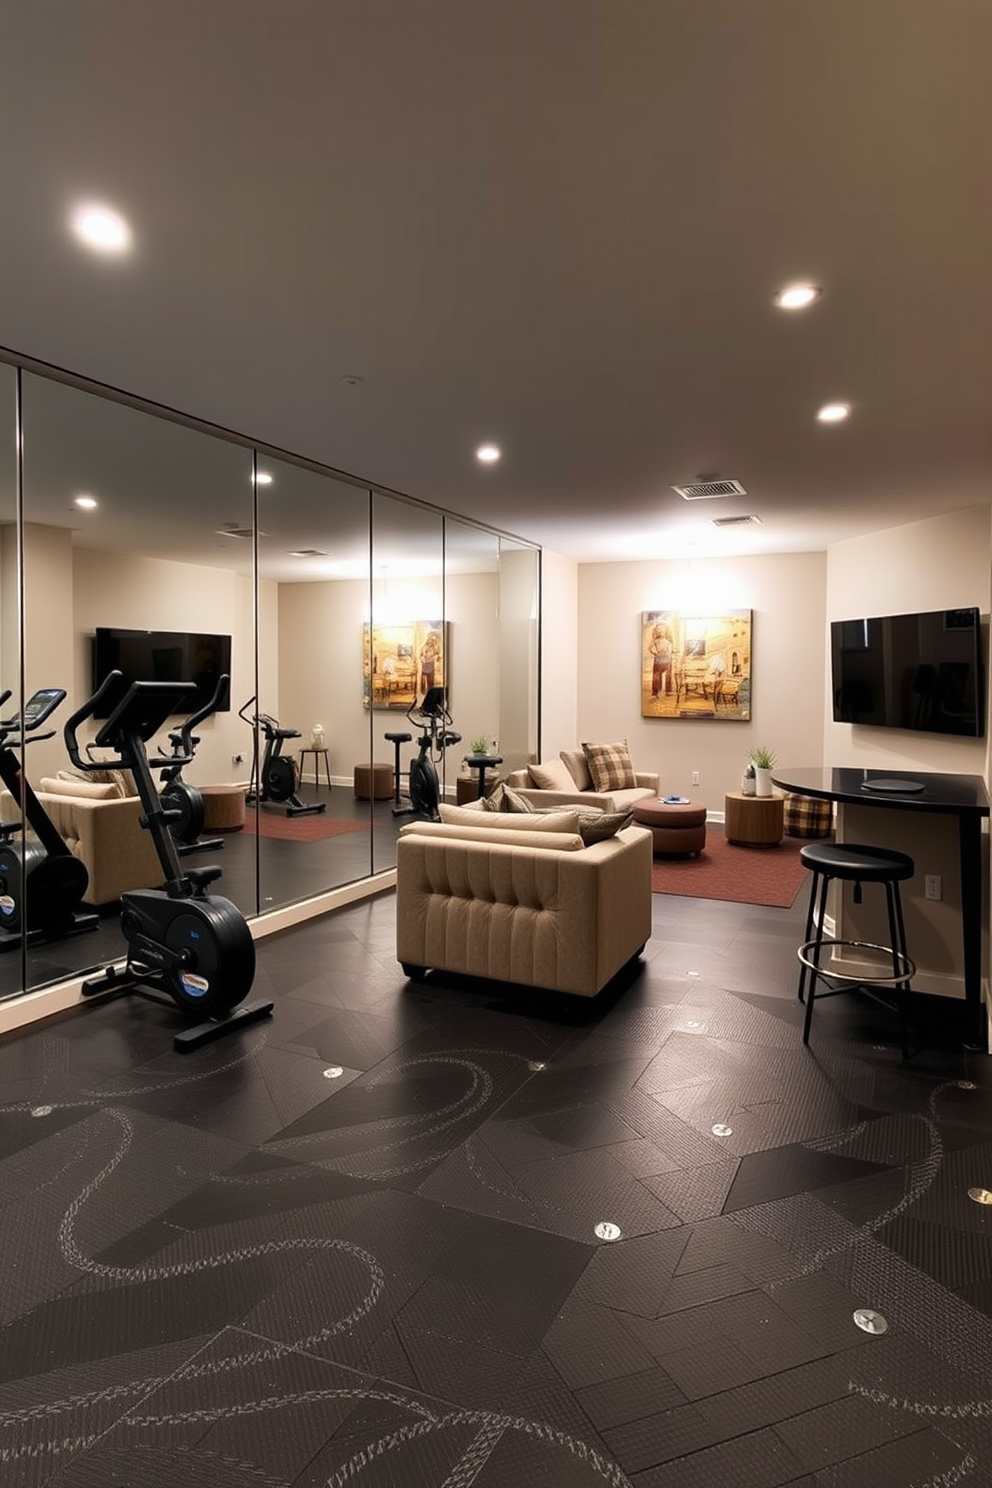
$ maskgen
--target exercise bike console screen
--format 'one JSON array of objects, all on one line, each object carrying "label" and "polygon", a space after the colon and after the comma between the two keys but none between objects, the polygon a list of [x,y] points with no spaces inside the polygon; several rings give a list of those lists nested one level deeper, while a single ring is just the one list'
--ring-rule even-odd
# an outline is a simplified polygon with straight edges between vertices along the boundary
[{"label": "exercise bike console screen", "polygon": [[67,695],[64,689],[48,688],[36,691],[24,707],[23,714],[15,714],[8,720],[4,720],[0,726],[10,732],[30,731],[43,723]]},{"label": "exercise bike console screen", "polygon": [[25,731],[33,729],[45,721],[50,714],[62,701],[66,696],[66,690],[57,688],[49,688],[36,691],[23,708],[22,724]]},{"label": "exercise bike console screen", "polygon": [[420,708],[422,714],[435,716],[441,714],[445,711],[445,696],[446,690],[444,686],[434,686],[427,690]]}]

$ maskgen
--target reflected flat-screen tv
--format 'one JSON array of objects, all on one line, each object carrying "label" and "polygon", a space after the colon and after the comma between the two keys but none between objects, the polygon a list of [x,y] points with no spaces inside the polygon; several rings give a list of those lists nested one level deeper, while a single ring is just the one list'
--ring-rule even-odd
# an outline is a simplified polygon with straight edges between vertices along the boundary
[{"label": "reflected flat-screen tv", "polygon": [[831,622],[831,656],[834,721],[979,738],[985,734],[983,639],[980,612],[975,606],[956,609],[842,620]]},{"label": "reflected flat-screen tv", "polygon": [[[226,635],[153,631],[97,627],[93,641],[93,687],[94,691],[112,670],[118,670],[123,674],[122,681],[114,696],[105,700],[96,717],[107,718],[130,684],[136,680],[194,681],[197,690],[184,716],[192,713],[211,700],[221,675],[231,671],[231,637]],[[228,693],[222,697],[217,711],[230,711],[230,698]]]}]

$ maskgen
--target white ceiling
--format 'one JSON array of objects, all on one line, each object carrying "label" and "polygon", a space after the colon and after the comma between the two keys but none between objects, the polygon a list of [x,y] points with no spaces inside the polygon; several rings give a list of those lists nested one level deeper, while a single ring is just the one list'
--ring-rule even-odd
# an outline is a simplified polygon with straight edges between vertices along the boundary
[{"label": "white ceiling", "polygon": [[[987,0],[277,0],[92,0],[76,5],[0,1],[0,345],[150,398],[586,560],[709,552],[810,550],[859,533],[990,502],[992,295],[992,4]],[[136,245],[127,261],[96,260],[67,234],[68,213],[82,197],[107,201],[130,217]],[[749,496],[687,505],[669,488],[708,472],[742,480]],[[771,305],[776,288],[799,277],[824,286],[821,302],[791,317]],[[848,424],[826,428],[813,419],[819,404],[839,397],[854,407]],[[472,451],[485,438],[505,448],[499,467],[479,468]],[[762,525],[718,532],[713,516],[757,513]]]}]

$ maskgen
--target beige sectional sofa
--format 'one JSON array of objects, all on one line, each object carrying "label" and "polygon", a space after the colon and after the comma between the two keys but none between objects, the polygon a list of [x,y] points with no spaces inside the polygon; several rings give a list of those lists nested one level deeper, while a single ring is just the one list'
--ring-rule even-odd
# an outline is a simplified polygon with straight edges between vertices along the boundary
[{"label": "beige sectional sofa", "polygon": [[396,955],[410,978],[434,968],[592,997],[626,964],[641,952],[651,933],[652,838],[648,831],[631,825],[607,840],[584,847],[575,812],[519,816],[443,807],[448,822],[411,822],[402,829],[397,846]]}]

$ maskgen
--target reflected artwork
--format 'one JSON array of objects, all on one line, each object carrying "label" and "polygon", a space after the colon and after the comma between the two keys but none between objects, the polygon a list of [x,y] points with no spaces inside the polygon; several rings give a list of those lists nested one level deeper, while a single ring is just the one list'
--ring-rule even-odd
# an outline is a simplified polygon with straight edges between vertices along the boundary
[{"label": "reflected artwork", "polygon": [[743,721],[750,719],[751,693],[751,610],[737,609],[710,616],[690,616],[677,611],[642,612],[641,621],[641,715],[648,718],[680,718]]},{"label": "reflected artwork", "polygon": [[429,687],[446,685],[444,627],[442,620],[422,620],[383,625],[363,625],[363,654],[364,706],[375,710],[406,711],[422,698]]}]

